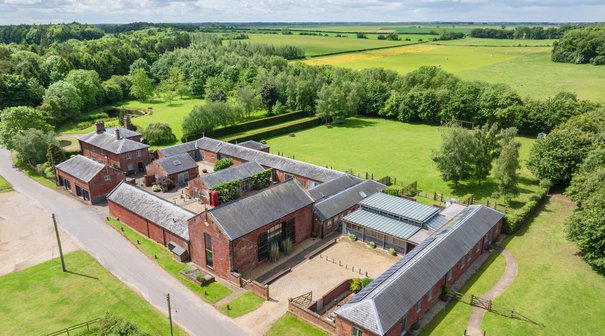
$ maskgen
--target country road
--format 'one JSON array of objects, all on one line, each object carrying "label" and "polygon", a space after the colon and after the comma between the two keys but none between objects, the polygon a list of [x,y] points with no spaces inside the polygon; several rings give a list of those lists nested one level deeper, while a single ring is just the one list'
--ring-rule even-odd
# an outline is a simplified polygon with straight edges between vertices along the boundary
[{"label": "country road", "polygon": [[237,335],[246,335],[247,333],[230,320],[189,290],[142,253],[105,222],[105,214],[94,207],[85,205],[77,200],[43,186],[13,167],[9,151],[0,148],[0,175],[10,182],[15,190],[29,197],[49,214],[55,213],[60,226],[77,240],[82,247],[95,258],[108,270],[125,283],[142,295],[147,301],[167,315],[165,294],[169,293],[174,306],[178,307],[175,322],[192,335],[204,336]]}]

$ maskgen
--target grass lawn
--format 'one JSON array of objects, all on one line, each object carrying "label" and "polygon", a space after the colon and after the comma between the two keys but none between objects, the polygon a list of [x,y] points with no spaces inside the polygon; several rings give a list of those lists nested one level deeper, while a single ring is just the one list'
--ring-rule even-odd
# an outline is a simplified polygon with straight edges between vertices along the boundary
[{"label": "grass lawn", "polygon": [[[593,271],[578,254],[576,244],[565,239],[565,220],[573,212],[574,204],[567,198],[557,195],[549,199],[535,218],[504,242],[504,246],[515,258],[519,266],[518,273],[511,286],[494,301],[494,306],[512,309],[536,321],[545,324],[545,328],[525,322],[487,313],[483,321],[482,328],[489,335],[600,335],[605,328],[605,277]],[[425,329],[422,334],[441,335],[461,334],[465,326],[471,311],[470,306],[463,304],[452,305]],[[487,284],[498,278],[502,273],[503,261],[481,268],[482,274],[475,283],[483,282]],[[468,293],[480,294],[469,290]],[[495,260],[504,258],[500,256]]]},{"label": "grass lawn", "polygon": [[[169,331],[167,318],[107,271],[90,256],[82,250],[65,255],[68,273],[62,273],[59,259],[54,259],[22,271],[5,275],[0,278],[0,296],[2,300],[0,307],[0,329],[4,335],[39,335],[49,333],[82,322],[101,317],[108,312],[120,316],[137,324],[144,330],[154,335],[167,335]],[[186,335],[182,331],[176,328],[176,335]]]},{"label": "grass lawn", "polygon": [[[442,180],[439,172],[430,158],[430,152],[441,145],[441,127],[421,124],[412,124],[376,118],[350,118],[344,126],[335,126],[331,129],[321,126],[297,132],[295,138],[286,135],[267,140],[272,152],[282,152],[287,156],[293,156],[297,159],[336,169],[342,171],[346,171],[352,168],[354,172],[365,176],[365,172],[373,173],[375,179],[390,175],[405,183],[418,182],[418,188],[429,193],[438,192],[463,199],[472,193],[477,201],[489,199],[497,187],[495,180],[491,177],[480,185],[473,182],[462,182],[457,189]],[[520,183],[521,194],[518,198],[519,202],[513,202],[513,207],[520,207],[530,193],[538,190],[537,181],[526,168],[522,168]],[[520,152],[521,162],[529,157],[529,150],[534,140],[527,138],[517,138],[522,144]]]},{"label": "grass lawn", "polygon": [[[246,292],[228,303],[220,306],[219,309],[222,313],[228,316],[233,318],[241,316],[255,310],[261,306],[265,301],[264,299],[250,292]],[[229,305],[229,309],[227,309],[227,305]]]},{"label": "grass lawn", "polygon": [[126,225],[110,217],[108,223],[120,232],[144,253],[153,260],[155,260],[161,267],[180,281],[186,286],[201,297],[205,301],[211,303],[216,303],[229,295],[232,291],[225,286],[216,282],[204,287],[199,286],[179,273],[188,266],[174,259],[170,251],[153,241],[140,234]]},{"label": "grass lawn", "polygon": [[8,192],[13,190],[13,189],[9,182],[1,176],[0,177],[0,193],[4,192]]},{"label": "grass lawn", "polygon": [[531,47],[475,46],[462,44],[484,44],[504,45],[508,43],[515,44],[541,45],[551,40],[499,40],[466,38],[461,40],[442,41],[435,43],[331,56],[305,60],[307,64],[318,65],[328,64],[356,69],[380,67],[406,73],[425,65],[438,66],[467,80],[480,80],[495,83],[507,83],[521,95],[542,98],[550,97],[561,91],[575,92],[579,98],[605,102],[605,67],[551,62],[550,57],[551,47]]},{"label": "grass lawn", "polygon": [[[249,34],[249,39],[241,41],[247,41],[251,43],[259,43],[275,45],[289,45],[305,49],[305,56],[312,56],[330,53],[357,50],[386,47],[408,44],[424,37],[413,36],[409,36],[412,41],[390,41],[371,39],[359,39],[351,37],[344,38],[319,36],[298,35],[271,34]],[[424,39],[429,38],[426,35]]]},{"label": "grass lawn", "polygon": [[278,320],[271,328],[265,336],[327,336],[330,334],[325,331],[304,321],[293,315],[287,312],[283,317]]},{"label": "grass lawn", "polygon": [[16,158],[16,155],[13,151],[11,158],[16,167],[27,175],[34,180],[49,188],[54,189],[57,187],[54,180],[50,180],[45,177],[40,175],[37,171],[28,164],[20,161]]}]

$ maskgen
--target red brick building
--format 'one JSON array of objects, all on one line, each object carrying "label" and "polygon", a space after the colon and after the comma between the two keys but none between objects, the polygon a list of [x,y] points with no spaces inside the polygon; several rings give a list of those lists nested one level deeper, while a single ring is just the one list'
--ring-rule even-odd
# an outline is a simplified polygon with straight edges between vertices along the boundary
[{"label": "red brick building", "polygon": [[242,274],[269,260],[269,251],[272,246],[280,246],[284,240],[289,239],[296,245],[310,237],[312,229],[313,207],[313,201],[303,189],[294,181],[285,183],[276,185],[201,213],[189,221],[189,232],[191,244],[190,253],[193,262],[202,267],[207,269],[221,277],[233,281],[237,278],[236,274]]},{"label": "red brick building", "polygon": [[280,156],[247,147],[205,137],[198,140],[196,144],[201,154],[202,160],[213,163],[222,158],[230,158],[236,165],[246,162],[256,162],[265,168],[272,168],[272,180],[276,182],[285,182],[293,179],[297,180],[304,189],[311,189],[324,182],[330,181],[346,174],[341,172],[311,164]]},{"label": "red brick building", "polygon": [[185,186],[191,179],[195,179],[199,174],[199,170],[196,163],[189,154],[185,153],[159,159],[153,161],[146,167],[146,176],[154,176],[155,180],[163,176],[170,178],[173,182],[175,186]]},{"label": "red brick building", "polygon": [[482,205],[473,205],[467,207],[390,268],[336,311],[336,335],[348,336],[353,335],[406,335],[412,327],[439,299],[444,285],[450,287],[460,276],[488,247],[492,240],[500,234],[504,214]]},{"label": "red brick building", "polygon": [[166,147],[156,150],[155,155],[156,153],[156,158],[164,158],[182,154],[189,154],[194,161],[198,161],[202,159],[199,151],[196,147],[196,141],[191,141],[189,142],[180,144],[172,146]]},{"label": "red brick building", "polygon": [[187,259],[187,252],[189,249],[189,238],[188,221],[195,216],[195,214],[170,202],[130,184],[123,182],[110,193],[107,197],[110,215],[118,219],[138,232],[168,248],[174,253],[183,259]]},{"label": "red brick building", "polygon": [[205,203],[209,203],[209,190],[218,185],[236,180],[240,180],[240,195],[244,195],[253,190],[252,186],[248,182],[248,178],[265,170],[264,168],[255,162],[247,162],[215,172],[203,175],[189,181],[189,196],[202,199]]},{"label": "red brick building", "polygon": [[141,140],[141,134],[121,127],[111,127],[106,129],[103,122],[96,122],[96,131],[83,135],[79,139],[81,154],[96,161],[116,168],[128,174],[139,172],[144,172],[146,166],[150,161],[149,146],[140,142]]},{"label": "red brick building", "polygon": [[56,182],[58,186],[61,186],[71,193],[81,198],[90,204],[95,204],[105,201],[107,194],[117,186],[121,182],[124,180],[124,173],[118,170],[92,160],[81,155],[77,155],[55,166],[56,172]]}]

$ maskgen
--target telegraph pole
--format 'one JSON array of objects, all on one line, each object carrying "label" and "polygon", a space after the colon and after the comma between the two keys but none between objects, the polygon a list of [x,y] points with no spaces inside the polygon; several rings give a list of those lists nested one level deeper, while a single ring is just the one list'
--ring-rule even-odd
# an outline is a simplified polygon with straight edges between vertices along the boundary
[{"label": "telegraph pole", "polygon": [[62,249],[61,242],[57,225],[57,224],[54,212],[52,215],[52,217],[53,223],[59,250],[62,268],[63,273],[64,272],[67,272],[65,265],[65,263]]},{"label": "telegraph pole", "polygon": [[173,336],[173,325],[172,321],[171,308],[170,295],[169,292],[166,296],[168,308],[168,314],[170,326],[170,336]]}]

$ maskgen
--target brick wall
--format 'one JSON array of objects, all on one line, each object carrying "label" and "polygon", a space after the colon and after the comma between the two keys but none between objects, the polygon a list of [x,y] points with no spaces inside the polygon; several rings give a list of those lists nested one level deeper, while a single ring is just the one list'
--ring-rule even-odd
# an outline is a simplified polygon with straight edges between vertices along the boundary
[{"label": "brick wall", "polygon": [[[80,180],[70,175],[63,171],[56,169],[57,178],[57,182],[59,181],[59,177],[70,182],[71,190],[66,190],[75,196],[79,197],[76,192],[76,186],[78,186],[84,190],[88,191],[90,196],[90,200],[84,200],[90,204],[94,204],[105,201],[106,195],[110,192],[124,179],[124,175],[121,171],[107,167],[106,167],[88,183]],[[109,176],[110,180],[105,182],[105,176]],[[62,188],[65,188],[64,184]]]},{"label": "brick wall", "polygon": [[[190,255],[193,262],[199,266],[206,269],[215,274],[225,279],[232,279],[231,275],[230,244],[228,237],[209,219],[211,218],[206,219],[205,213],[202,213],[188,221],[190,241]],[[212,247],[214,266],[212,267],[206,264],[205,252],[204,233],[210,235],[212,242]]]},{"label": "brick wall", "polygon": [[[289,312],[298,317],[322,329],[327,331],[333,335],[336,331],[336,325],[329,322],[324,319],[319,315],[294,303],[290,299],[288,303],[288,308]],[[350,330],[349,333],[342,335],[351,335]]]},{"label": "brick wall", "polygon": [[124,172],[128,172],[128,165],[131,164],[134,171],[138,171],[139,162],[144,167],[150,162],[151,158],[148,149],[143,149],[130,152],[117,154],[106,151],[102,153],[100,148],[84,142],[80,141],[80,146],[82,155],[90,158],[96,161],[118,168]]}]

